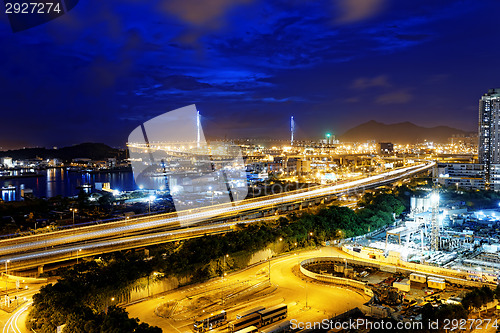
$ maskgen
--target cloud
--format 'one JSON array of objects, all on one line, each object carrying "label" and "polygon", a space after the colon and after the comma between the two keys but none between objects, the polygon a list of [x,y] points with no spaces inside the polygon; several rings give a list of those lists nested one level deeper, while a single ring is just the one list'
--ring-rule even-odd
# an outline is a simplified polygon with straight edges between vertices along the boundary
[{"label": "cloud", "polygon": [[367,78],[365,77],[359,78],[353,81],[351,88],[356,89],[365,89],[375,87],[390,87],[391,85],[388,81],[388,77],[384,75],[380,75],[372,78]]},{"label": "cloud", "polygon": [[164,0],[161,5],[163,9],[186,22],[187,22],[195,26],[209,27],[213,29],[220,28],[223,23],[223,19],[226,13],[232,8],[237,5],[248,3],[250,0],[212,0],[208,1],[198,0]]},{"label": "cloud", "polygon": [[340,16],[338,16],[335,22],[338,24],[344,24],[353,23],[367,19],[376,15],[381,11],[384,6],[385,0],[338,0],[334,2],[336,3],[340,11]]},{"label": "cloud", "polygon": [[360,99],[357,97],[349,97],[351,98],[347,98],[343,100],[346,103],[356,103],[360,102]]},{"label": "cloud", "polygon": [[412,95],[406,90],[397,90],[399,91],[395,91],[381,95],[374,101],[378,104],[385,104],[383,105],[392,104],[403,104],[408,102],[413,99],[413,95]]}]

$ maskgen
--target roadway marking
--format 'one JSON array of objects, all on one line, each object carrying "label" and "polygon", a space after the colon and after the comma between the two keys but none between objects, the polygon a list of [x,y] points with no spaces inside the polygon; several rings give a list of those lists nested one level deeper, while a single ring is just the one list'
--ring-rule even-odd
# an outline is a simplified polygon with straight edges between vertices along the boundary
[{"label": "roadway marking", "polygon": [[31,301],[30,301],[15,312],[9,318],[3,328],[2,333],[10,333],[11,331],[15,333],[22,333],[22,332],[17,325],[17,321],[22,313],[25,312],[32,303]]},{"label": "roadway marking", "polygon": [[166,322],[174,329],[178,332],[181,333],[181,331],[180,331],[168,321]]}]

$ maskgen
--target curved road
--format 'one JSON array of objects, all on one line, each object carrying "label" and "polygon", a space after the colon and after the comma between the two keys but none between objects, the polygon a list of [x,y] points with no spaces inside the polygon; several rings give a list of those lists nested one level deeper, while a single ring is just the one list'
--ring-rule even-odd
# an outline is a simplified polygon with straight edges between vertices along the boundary
[{"label": "curved road", "polygon": [[[299,321],[320,321],[325,318],[329,318],[353,308],[358,307],[370,299],[368,297],[357,292],[327,284],[315,282],[306,282],[305,278],[299,276],[294,272],[297,268],[298,263],[304,259],[322,256],[328,256],[335,253],[329,248],[322,249],[276,258],[271,261],[271,282],[278,289],[265,299],[260,299],[256,302],[250,302],[245,308],[249,309],[258,305],[274,305],[282,302],[287,304],[289,309],[288,320],[295,319]],[[218,285],[231,284],[246,280],[258,281],[264,281],[268,279],[268,261],[248,269],[228,275],[224,280],[218,279],[203,284],[193,285],[188,289],[182,290],[174,290],[162,296],[131,305],[126,307],[131,317],[137,317],[148,324],[160,327],[166,332],[192,332],[193,320],[179,320],[165,319],[154,315],[154,308],[168,300],[179,300],[193,294],[197,290],[205,290]],[[237,312],[241,312],[242,308],[238,305],[238,309],[227,308],[228,320],[233,320]],[[219,331],[226,332],[225,328]]]}]

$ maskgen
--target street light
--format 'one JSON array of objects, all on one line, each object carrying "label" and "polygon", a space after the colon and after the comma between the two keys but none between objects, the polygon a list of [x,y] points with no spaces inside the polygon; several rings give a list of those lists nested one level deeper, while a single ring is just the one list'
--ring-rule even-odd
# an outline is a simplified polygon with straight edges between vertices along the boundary
[{"label": "street light", "polygon": [[78,263],[78,255],[81,250],[82,252],[82,249],[78,249],[77,254],[76,252],[77,265]]},{"label": "street light", "polygon": [[151,213],[151,209],[150,211],[151,205],[151,201],[154,201],[156,198],[156,196],[152,195],[150,197],[149,195],[148,205],[149,203],[148,209],[149,213],[148,215],[152,214]]},{"label": "street light", "polygon": [[[222,282],[224,282],[224,276],[226,276],[225,267],[226,262],[226,258],[229,257],[229,254],[226,254],[223,258],[222,276]],[[224,283],[222,286],[221,299],[222,297],[222,304],[226,303],[225,302],[224,293]]]},{"label": "street light", "polygon": [[223,263],[222,278],[223,280],[225,275],[226,276],[225,268],[226,264],[226,258],[229,257],[229,254],[226,254],[223,258]]},{"label": "street light", "polygon": [[70,211],[72,211],[72,215],[73,225],[74,227],[75,219],[75,212],[77,212],[77,209],[75,208],[70,208]]},{"label": "street light", "polygon": [[7,276],[7,266],[10,261],[11,260],[6,260],[5,263],[5,273]]},{"label": "street light", "polygon": [[213,205],[213,197],[214,191],[213,193],[212,188],[213,187],[209,186],[209,190],[211,194],[211,205]]}]

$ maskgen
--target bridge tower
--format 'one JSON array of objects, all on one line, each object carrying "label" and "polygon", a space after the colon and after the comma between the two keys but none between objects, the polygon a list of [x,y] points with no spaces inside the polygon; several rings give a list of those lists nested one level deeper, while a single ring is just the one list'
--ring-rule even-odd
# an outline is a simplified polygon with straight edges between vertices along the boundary
[{"label": "bridge tower", "polygon": [[200,148],[201,134],[201,126],[200,113],[197,109],[196,123],[197,129],[197,148]]}]

